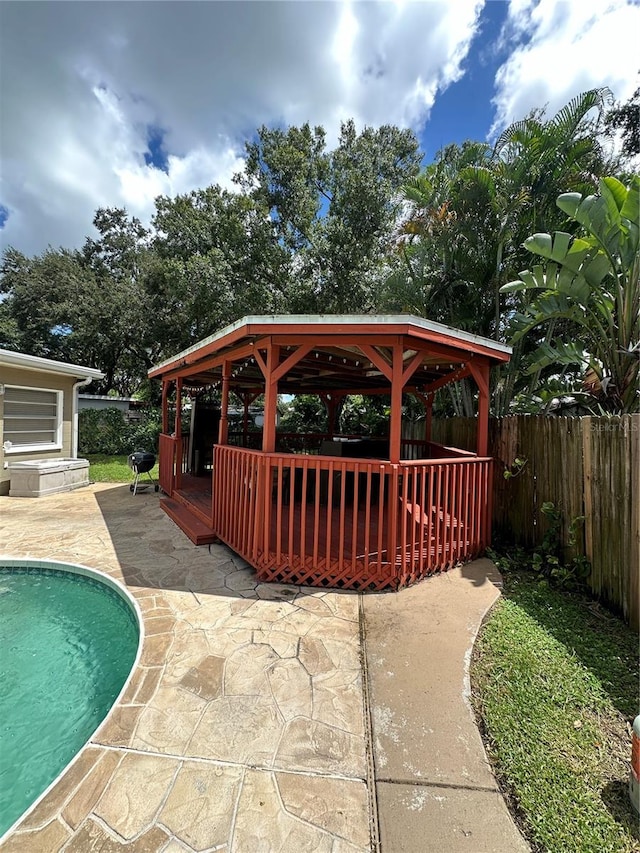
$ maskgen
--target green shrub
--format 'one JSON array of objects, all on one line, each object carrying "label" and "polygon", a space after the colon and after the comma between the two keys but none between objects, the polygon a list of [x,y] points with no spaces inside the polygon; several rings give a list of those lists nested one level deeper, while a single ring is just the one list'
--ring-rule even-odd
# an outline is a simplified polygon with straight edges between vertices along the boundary
[{"label": "green shrub", "polygon": [[143,450],[152,452],[157,454],[158,448],[159,438],[162,428],[162,412],[160,408],[151,408],[144,411],[143,418],[137,423],[131,424],[130,447],[136,450]]},{"label": "green shrub", "polygon": [[153,408],[144,411],[141,421],[133,423],[128,422],[121,411],[116,408],[86,409],[79,412],[79,429],[78,446],[80,454],[102,454],[109,455],[128,454],[137,450],[144,450],[156,453],[158,446],[158,437],[161,430],[161,414],[159,409]]}]

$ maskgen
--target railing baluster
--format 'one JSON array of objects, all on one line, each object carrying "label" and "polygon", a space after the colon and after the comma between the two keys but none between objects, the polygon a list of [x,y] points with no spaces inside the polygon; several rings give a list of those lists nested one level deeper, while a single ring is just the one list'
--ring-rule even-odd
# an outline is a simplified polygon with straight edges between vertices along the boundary
[{"label": "railing baluster", "polygon": [[277,464],[276,499],[276,529],[275,533],[276,541],[275,551],[277,564],[281,562],[282,536],[282,516],[283,494],[283,481],[284,477],[283,466],[283,461],[281,457]]},{"label": "railing baluster", "polygon": [[408,493],[408,481],[411,474],[411,469],[407,468],[402,475],[402,492],[400,505],[401,511],[400,540],[399,546],[400,562],[398,571],[400,584],[405,585],[406,581],[408,554],[407,525]]},{"label": "railing baluster", "polygon": [[352,575],[356,575],[357,555],[357,543],[358,529],[359,507],[359,492],[360,466],[358,462],[353,472],[353,480],[354,484],[353,489],[352,515],[351,556],[351,571]]},{"label": "railing baluster", "polygon": [[325,536],[325,559],[326,561],[325,570],[328,574],[331,568],[331,543],[333,536],[333,500],[334,478],[335,469],[333,459],[329,464],[327,476],[327,514]]},{"label": "railing baluster", "polygon": [[338,562],[338,573],[342,574],[344,567],[344,550],[345,528],[345,504],[346,482],[346,467],[343,461],[340,466],[340,495],[339,518],[339,527]]},{"label": "railing baluster", "polygon": [[470,475],[469,478],[469,502],[468,515],[469,519],[468,524],[468,546],[470,553],[475,553],[475,540],[476,536],[475,531],[475,496],[477,492],[477,479],[478,465],[474,465],[469,468]]},{"label": "railing baluster", "polygon": [[300,506],[300,515],[301,519],[300,526],[300,550],[301,568],[304,570],[306,566],[306,534],[307,520],[306,516],[307,506],[308,461],[308,457],[305,457],[302,464],[302,490]]},{"label": "railing baluster", "polygon": [[[387,488],[387,482],[388,474],[386,468],[381,466],[379,481],[377,537],[377,571],[380,572],[382,565],[383,535],[385,528],[384,520],[385,514],[385,491]],[[387,562],[389,562],[389,556],[387,553]]]},{"label": "railing baluster", "polygon": [[462,465],[460,472],[460,488],[459,492],[460,514],[460,518],[458,530],[457,556],[463,555],[465,537],[467,536],[468,524],[468,516],[467,518],[468,509],[469,465]]},{"label": "railing baluster", "polygon": [[372,477],[372,469],[373,467],[371,463],[367,463],[366,470],[365,512],[363,551],[362,557],[363,561],[363,565],[368,574],[370,559],[369,551],[370,535],[371,509]]},{"label": "railing baluster", "polygon": [[428,473],[428,468],[423,465],[420,469],[420,492],[419,496],[420,512],[420,522],[418,546],[419,548],[419,570],[421,574],[427,571],[429,566],[429,542],[427,537],[425,546],[425,535],[428,529],[429,509],[426,498],[428,481],[431,479]]},{"label": "railing baluster", "polygon": [[313,567],[317,569],[319,550],[319,537],[320,515],[320,497],[321,475],[321,470],[316,467],[315,488],[314,521],[313,538],[313,551],[312,553]]},{"label": "railing baluster", "polygon": [[288,525],[288,539],[286,563],[290,572],[294,566],[294,540],[295,518],[295,484],[296,474],[295,459],[292,457],[289,462],[289,502]]}]

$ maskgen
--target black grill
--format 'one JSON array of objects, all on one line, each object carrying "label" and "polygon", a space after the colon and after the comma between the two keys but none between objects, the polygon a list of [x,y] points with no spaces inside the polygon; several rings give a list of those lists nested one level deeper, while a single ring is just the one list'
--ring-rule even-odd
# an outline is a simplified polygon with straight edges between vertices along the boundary
[{"label": "black grill", "polygon": [[[134,481],[130,486],[130,490],[134,495],[140,490],[153,486],[156,493],[160,487],[154,482],[149,472],[154,467],[156,459],[154,453],[143,451],[139,451],[130,454],[128,457],[128,464],[135,475]],[[147,474],[149,482],[139,483],[140,474]]]}]

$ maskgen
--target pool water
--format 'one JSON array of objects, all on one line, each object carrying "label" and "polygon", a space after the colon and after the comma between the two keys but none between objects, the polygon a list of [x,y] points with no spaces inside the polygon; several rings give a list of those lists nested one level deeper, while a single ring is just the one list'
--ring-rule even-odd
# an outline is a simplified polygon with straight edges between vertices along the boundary
[{"label": "pool water", "polygon": [[139,630],[135,612],[122,596],[106,584],[83,575],[53,569],[0,567],[0,837],[48,786],[92,735],[116,699],[132,668],[138,650]]}]

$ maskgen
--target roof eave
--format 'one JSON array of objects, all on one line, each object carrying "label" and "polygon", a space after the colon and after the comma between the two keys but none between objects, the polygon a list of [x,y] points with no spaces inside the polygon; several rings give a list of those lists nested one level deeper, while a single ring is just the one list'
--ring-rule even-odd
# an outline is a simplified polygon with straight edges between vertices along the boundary
[{"label": "roof eave", "polygon": [[65,375],[80,378],[86,378],[98,380],[104,378],[104,373],[96,369],[84,366],[62,362],[2,349],[0,353],[0,363],[13,367],[40,372],[47,372],[59,375]]},{"label": "roof eave", "polygon": [[425,341],[436,339],[462,350],[484,356],[498,362],[508,362],[512,348],[498,342],[410,315],[250,315],[241,319],[153,367],[148,372],[149,378],[156,378],[177,368],[195,364],[203,358],[221,350],[242,339],[257,335],[273,335],[284,334],[296,325],[314,325],[316,335],[320,324],[329,333],[336,333],[336,327],[355,335],[369,333],[371,325],[390,334],[412,335]]}]

